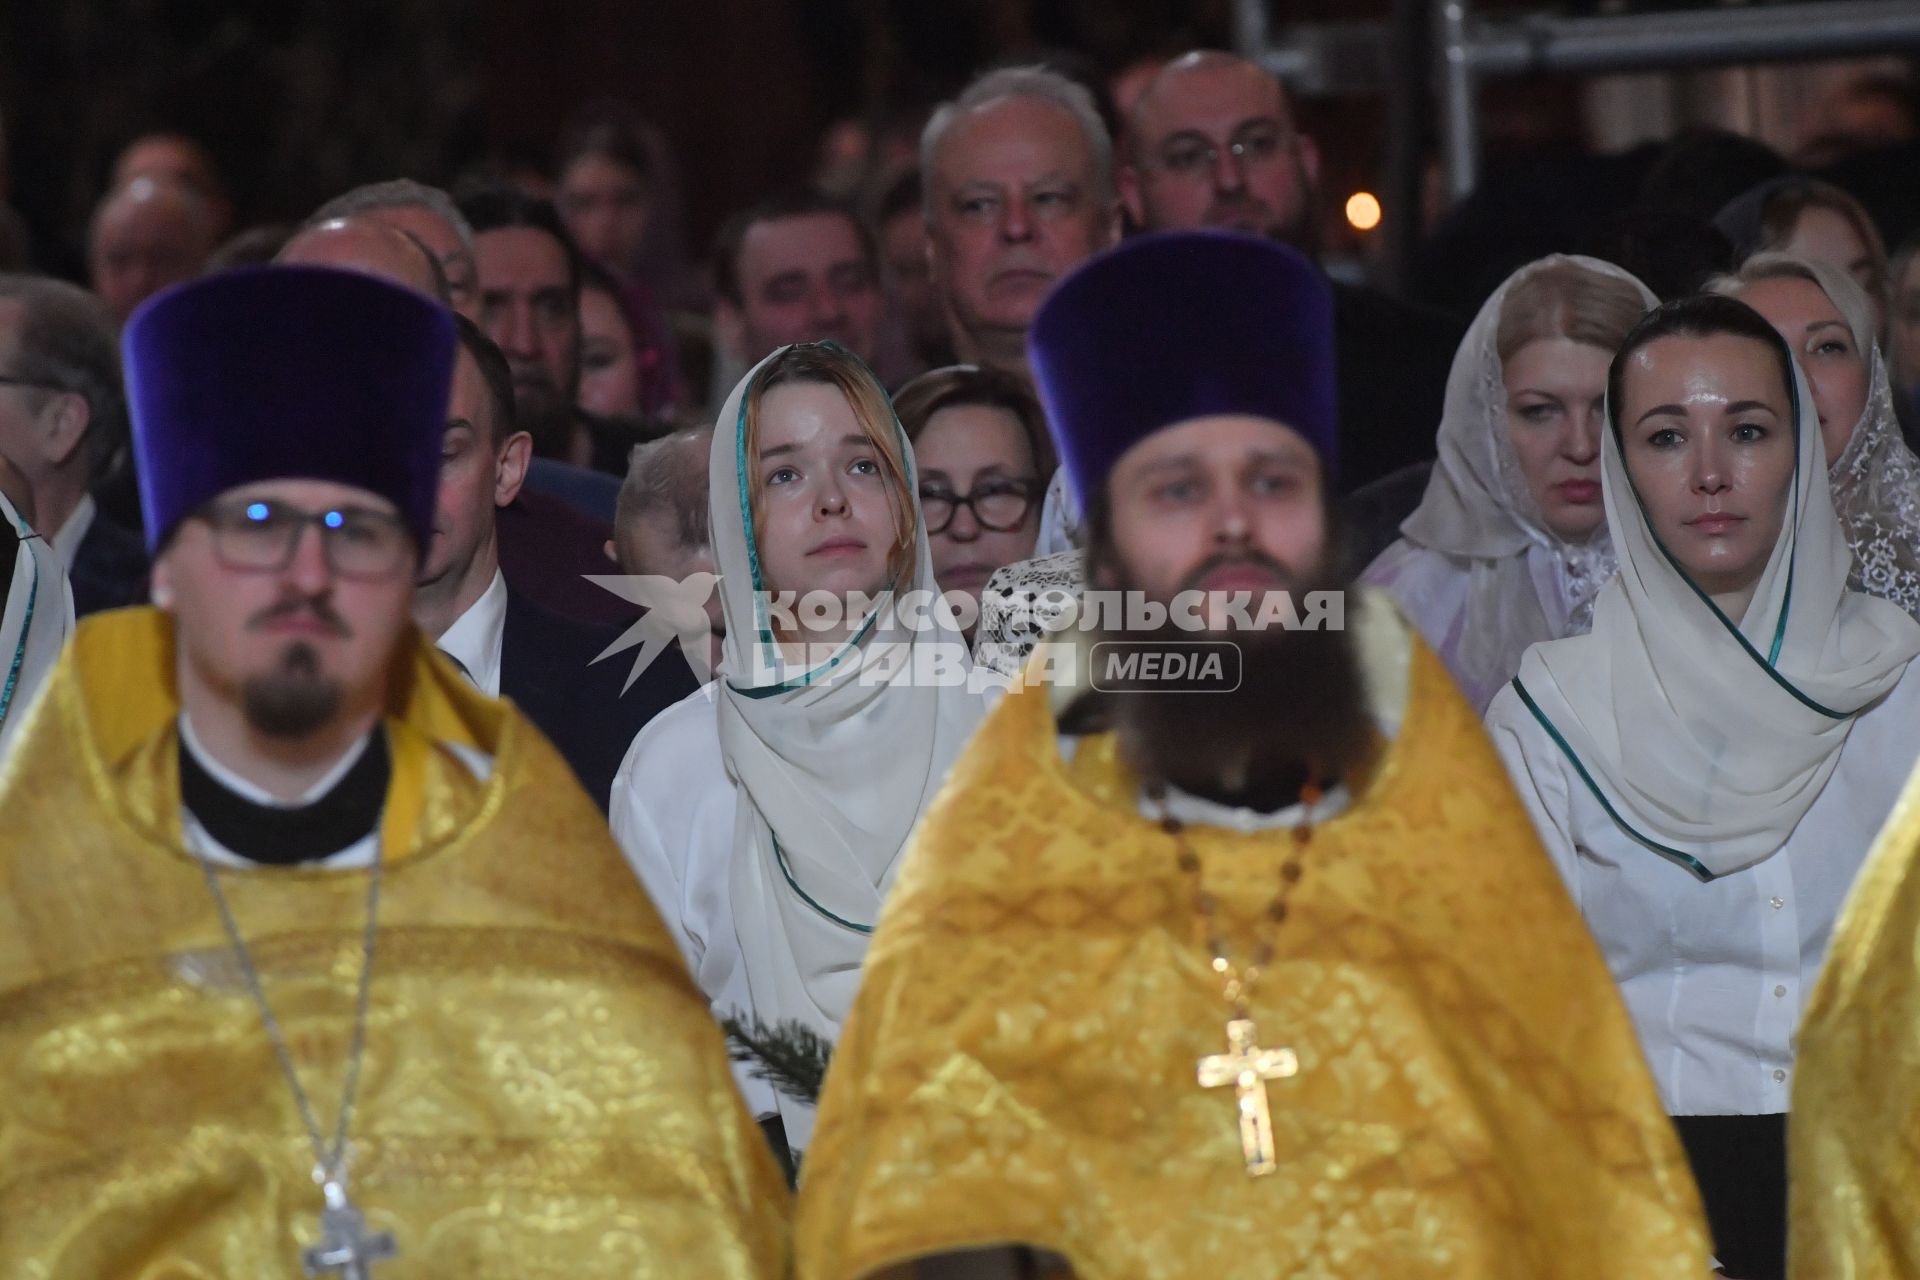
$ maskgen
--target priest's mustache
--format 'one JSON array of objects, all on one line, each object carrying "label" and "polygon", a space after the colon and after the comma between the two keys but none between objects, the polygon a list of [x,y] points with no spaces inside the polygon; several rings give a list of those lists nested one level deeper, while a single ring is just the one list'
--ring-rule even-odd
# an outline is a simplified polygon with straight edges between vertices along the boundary
[{"label": "priest's mustache", "polygon": [[248,624],[250,629],[258,629],[287,618],[309,613],[315,621],[342,639],[351,635],[351,629],[325,599],[316,597],[308,599],[294,599],[277,604],[255,615]]},{"label": "priest's mustache", "polygon": [[1276,559],[1260,551],[1250,550],[1218,553],[1208,557],[1184,577],[1181,590],[1198,591],[1208,576],[1220,570],[1232,567],[1247,566],[1260,569],[1272,575],[1277,580],[1272,588],[1290,590],[1299,577]]}]

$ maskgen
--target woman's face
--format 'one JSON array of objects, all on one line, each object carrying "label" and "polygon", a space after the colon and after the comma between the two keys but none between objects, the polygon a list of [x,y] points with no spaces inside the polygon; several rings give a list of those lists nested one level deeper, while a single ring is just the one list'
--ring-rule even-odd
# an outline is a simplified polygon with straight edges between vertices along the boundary
[{"label": "woman's face", "polygon": [[1911,394],[1915,386],[1920,386],[1920,253],[1915,253],[1908,261],[1902,276],[1896,283],[1895,308],[1892,330],[1892,346],[1896,354],[1894,362]]},{"label": "woman's face", "polygon": [[1882,268],[1875,259],[1870,245],[1864,240],[1848,218],[1835,209],[1811,205],[1800,214],[1788,239],[1780,246],[1780,250],[1791,255],[1825,263],[1851,275],[1867,294],[1872,304],[1875,333],[1881,333],[1885,327]]},{"label": "woman's face", "polygon": [[602,417],[632,415],[640,413],[640,371],[632,333],[615,298],[599,289],[582,289],[580,296],[581,343],[579,384],[576,401],[579,408]]},{"label": "woman's face", "polygon": [[[828,592],[843,598],[854,592],[876,595],[888,585],[899,505],[904,499],[885,472],[879,451],[868,437],[842,391],[830,384],[792,381],[773,387],[760,398],[755,465],[760,492],[756,513],[757,544],[767,586],[772,592]],[[795,638],[811,642],[842,637],[806,634]]]},{"label": "woman's face", "polygon": [[1508,431],[1531,495],[1552,534],[1566,542],[1584,541],[1604,520],[1599,458],[1608,370],[1612,352],[1564,337],[1536,339],[1513,353],[1503,364]]},{"label": "woman's face", "polygon": [[1869,394],[1869,365],[1846,322],[1823,289],[1808,279],[1770,278],[1745,286],[1739,298],[1761,314],[1782,336],[1806,375],[1819,416],[1820,429],[1828,465],[1840,457],[1863,414]]},{"label": "woman's face", "polygon": [[[934,576],[941,589],[963,593],[976,601],[994,571],[1032,555],[1037,536],[1040,500],[1045,483],[1037,471],[1025,430],[1011,411],[988,405],[954,405],[933,413],[914,444],[923,515],[927,523]],[[958,505],[955,500],[971,498],[971,505]]]},{"label": "woman's face", "polygon": [[574,160],[560,177],[556,202],[567,227],[583,253],[617,272],[629,272],[634,268],[648,228],[651,206],[644,180],[632,168],[608,156],[589,153]]},{"label": "woman's face", "polygon": [[1671,336],[1655,340],[1633,354],[1624,373],[1620,414],[1623,459],[1654,532],[1701,591],[1723,600],[1723,609],[1737,623],[1780,535],[1795,463],[1791,403],[1775,354],[1756,339],[1718,333],[1707,337]]}]

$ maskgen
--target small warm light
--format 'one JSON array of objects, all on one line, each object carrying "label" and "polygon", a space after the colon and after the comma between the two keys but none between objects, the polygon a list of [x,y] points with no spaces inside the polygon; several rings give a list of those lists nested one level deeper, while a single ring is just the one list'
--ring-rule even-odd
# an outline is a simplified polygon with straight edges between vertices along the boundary
[{"label": "small warm light", "polygon": [[1345,205],[1345,214],[1351,226],[1361,231],[1370,231],[1379,225],[1382,217],[1382,208],[1378,199],[1370,192],[1360,191],[1350,196]]}]

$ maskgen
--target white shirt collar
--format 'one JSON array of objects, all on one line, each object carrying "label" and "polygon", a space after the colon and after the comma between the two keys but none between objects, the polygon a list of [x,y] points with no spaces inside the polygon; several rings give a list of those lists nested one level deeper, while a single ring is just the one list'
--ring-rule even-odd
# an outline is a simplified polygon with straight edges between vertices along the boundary
[{"label": "white shirt collar", "polygon": [[58,531],[54,532],[48,540],[63,566],[70,572],[73,568],[80,546],[89,531],[97,513],[96,502],[90,493],[83,496]]},{"label": "white shirt collar", "polygon": [[501,662],[507,594],[506,582],[501,571],[497,569],[492,581],[480,597],[462,613],[437,641],[437,647],[462,664],[477,688],[490,697],[500,697]]},{"label": "white shirt collar", "polygon": [[[280,800],[216,760],[197,739],[184,707],[178,721],[182,746],[213,779],[233,793],[256,804],[287,808],[311,804],[331,790],[364,755],[373,738],[370,731],[302,795],[291,802]],[[220,844],[204,828],[190,810],[183,809],[183,833],[189,850],[203,860],[220,866],[253,868],[259,865]],[[377,831],[310,866],[330,870],[371,866],[377,846]]]},{"label": "white shirt collar", "polygon": [[183,708],[179,718],[179,731],[183,745],[206,772],[230,792],[255,804],[280,808],[297,808],[313,803],[330,791],[361,758],[373,738],[371,731],[351,748],[300,796],[290,801],[279,799],[215,759],[196,736],[187,712]]}]

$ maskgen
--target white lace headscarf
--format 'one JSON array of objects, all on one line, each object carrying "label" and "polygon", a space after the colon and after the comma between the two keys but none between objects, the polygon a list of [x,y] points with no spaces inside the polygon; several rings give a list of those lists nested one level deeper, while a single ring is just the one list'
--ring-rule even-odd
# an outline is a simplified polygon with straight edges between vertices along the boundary
[{"label": "white lace headscarf", "polygon": [[[1422,502],[1401,527],[1407,541],[1465,563],[1469,581],[1465,623],[1458,651],[1445,657],[1464,685],[1492,690],[1510,678],[1529,645],[1587,630],[1596,593],[1615,570],[1613,546],[1604,525],[1583,542],[1569,542],[1553,534],[1531,492],[1512,441],[1507,414],[1508,397],[1497,340],[1506,300],[1516,287],[1540,271],[1571,265],[1631,285],[1648,309],[1658,301],[1636,278],[1615,265],[1587,257],[1554,255],[1526,265],[1507,279],[1481,309],[1462,342],[1451,367],[1437,440],[1438,458]],[[1557,625],[1540,599],[1529,554],[1538,548],[1550,553],[1559,593],[1570,605],[1564,625]]]},{"label": "white lace headscarf", "polygon": [[[1761,279],[1805,279],[1819,286],[1842,316],[1868,369],[1868,395],[1863,411],[1838,459],[1830,460],[1828,470],[1833,505],[1854,560],[1849,586],[1894,603],[1920,619],[1920,460],[1906,444],[1896,417],[1888,368],[1874,340],[1872,305],[1863,290],[1848,274],[1827,264],[1780,253],[1768,252],[1751,256],[1735,274],[1711,281],[1710,290],[1736,297]],[[1805,361],[1807,355],[1790,339],[1796,358]]]}]

